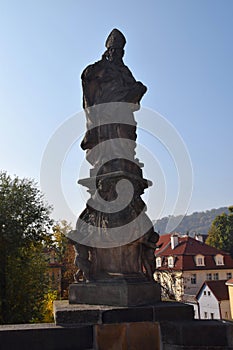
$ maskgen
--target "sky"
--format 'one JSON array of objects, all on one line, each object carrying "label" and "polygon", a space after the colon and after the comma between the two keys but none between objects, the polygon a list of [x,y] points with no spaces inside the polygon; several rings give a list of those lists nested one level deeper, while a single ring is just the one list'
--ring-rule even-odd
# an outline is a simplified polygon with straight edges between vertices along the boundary
[{"label": "sky", "polygon": [[[233,147],[233,70],[232,66],[233,58],[233,2],[229,0],[188,0],[118,1],[34,0],[0,0],[0,157],[0,168],[10,174],[35,179],[45,194],[45,198],[54,208],[53,216],[56,220],[65,219],[73,223],[84,208],[89,194],[76,181],[81,177],[88,177],[90,168],[79,145],[85,131],[85,116],[82,111],[82,93],[80,75],[86,66],[99,60],[105,49],[105,40],[112,29],[117,28],[123,32],[127,41],[124,60],[136,79],[144,83],[148,90],[141,103],[142,108],[136,117],[138,124],[138,157],[144,164],[144,176],[152,180],[154,185],[144,195],[150,218],[154,220],[166,215],[191,213],[233,204],[233,163],[231,154]],[[166,124],[165,132],[161,135],[159,129],[159,120]],[[176,144],[183,143],[182,149],[176,157]],[[181,206],[177,206],[177,199],[182,191]],[[171,138],[174,144],[168,145]]]}]

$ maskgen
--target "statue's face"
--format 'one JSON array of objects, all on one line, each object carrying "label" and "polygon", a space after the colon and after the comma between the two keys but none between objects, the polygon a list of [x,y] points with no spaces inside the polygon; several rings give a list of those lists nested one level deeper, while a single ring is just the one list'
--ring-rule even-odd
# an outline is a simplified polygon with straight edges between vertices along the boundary
[{"label": "statue's face", "polygon": [[124,54],[124,50],[120,48],[109,48],[108,51],[108,57],[109,61],[116,63],[118,63],[122,62],[122,59]]}]

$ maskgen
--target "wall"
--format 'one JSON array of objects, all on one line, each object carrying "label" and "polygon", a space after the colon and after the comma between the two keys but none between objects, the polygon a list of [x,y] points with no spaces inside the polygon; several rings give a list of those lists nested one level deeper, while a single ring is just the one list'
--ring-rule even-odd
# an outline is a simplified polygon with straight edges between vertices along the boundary
[{"label": "wall", "polygon": [[199,307],[197,303],[185,302],[185,304],[190,305],[193,307],[194,315],[194,319],[199,319]]},{"label": "wall", "polygon": [[[198,292],[203,284],[207,279],[207,274],[211,272],[213,280],[213,273],[218,273],[219,277],[219,280],[225,280],[227,272],[231,272],[233,277],[233,269],[215,270],[206,270],[180,271],[174,271],[171,269],[167,271],[156,271],[154,275],[155,280],[159,282],[166,288],[170,289],[171,293],[176,295],[176,301],[182,301],[183,294],[186,294],[195,296]],[[191,278],[192,274],[196,274],[196,284],[191,284]],[[233,290],[232,292],[232,311],[233,309]]]},{"label": "wall", "polygon": [[[121,323],[109,325],[90,325],[67,327],[61,327],[50,324],[20,325],[0,326],[0,350],[12,349],[17,350],[55,350],[85,350],[90,349],[94,350],[124,349],[128,348],[138,350],[161,350],[188,349],[192,350],[209,349],[213,350],[226,349],[233,349],[233,326],[232,322],[222,321],[184,321],[171,322],[167,321],[160,322],[159,328],[152,322],[148,328],[147,322],[137,322],[132,325],[130,330],[130,324]],[[131,347],[126,347],[125,340],[129,341],[132,338]],[[110,331],[112,327],[112,334]]]},{"label": "wall", "polygon": [[[201,270],[185,271],[183,272],[184,284],[184,293],[187,294],[192,295],[196,295],[197,293],[200,289],[202,285],[207,279],[206,274],[211,273],[212,275],[212,280],[213,278],[213,274],[217,272],[219,276],[219,280],[226,280],[227,278],[226,274],[227,272],[231,272],[233,277],[233,269],[227,269],[221,270],[217,269],[215,270]],[[191,284],[191,276],[192,274],[196,274],[196,284]]]},{"label": "wall", "polygon": [[220,301],[221,318],[224,319],[229,320],[231,319],[230,304],[229,300],[222,300],[224,301]]},{"label": "wall", "polygon": [[231,317],[233,320],[233,285],[228,285],[229,296],[230,302]]}]

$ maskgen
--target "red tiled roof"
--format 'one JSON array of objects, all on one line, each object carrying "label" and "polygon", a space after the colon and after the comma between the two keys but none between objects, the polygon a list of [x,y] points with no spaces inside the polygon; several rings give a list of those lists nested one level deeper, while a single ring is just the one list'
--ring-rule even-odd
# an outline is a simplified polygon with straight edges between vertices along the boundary
[{"label": "red tiled roof", "polygon": [[[155,251],[155,256],[165,258],[172,255],[175,259],[174,270],[197,270],[220,269],[224,269],[229,268],[233,269],[233,260],[228,253],[210,246],[189,236],[178,236],[178,244],[173,250],[171,247],[171,234],[167,234],[162,236],[161,235],[157,245],[161,247]],[[205,260],[205,266],[196,266],[194,257],[199,254],[203,255]],[[224,265],[216,265],[214,258],[218,254],[224,255]],[[167,269],[166,265],[157,269],[162,270]]]},{"label": "red tiled roof", "polygon": [[229,300],[229,296],[228,289],[226,285],[226,280],[218,280],[216,281],[205,281],[197,294],[196,298],[198,299],[198,297],[200,294],[204,286],[207,285],[215,296],[219,301],[224,300]]}]

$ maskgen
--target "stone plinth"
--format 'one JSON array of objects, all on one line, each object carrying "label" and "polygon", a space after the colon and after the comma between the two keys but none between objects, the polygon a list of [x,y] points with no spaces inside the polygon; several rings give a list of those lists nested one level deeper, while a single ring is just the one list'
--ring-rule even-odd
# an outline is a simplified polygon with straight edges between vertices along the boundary
[{"label": "stone plinth", "polygon": [[135,306],[152,304],[161,300],[160,284],[152,281],[141,282],[137,282],[119,281],[113,282],[109,281],[103,282],[75,283],[69,286],[69,300],[70,304],[84,304],[122,306]]},{"label": "stone plinth", "polygon": [[176,322],[185,320],[189,321],[193,320],[193,307],[189,305],[176,302],[159,302],[149,305],[134,307],[119,307],[99,305],[71,304],[66,300],[54,302],[54,316],[56,325],[93,324],[106,324],[115,323],[113,324],[128,322],[128,323],[137,322],[158,322],[169,321]]}]

